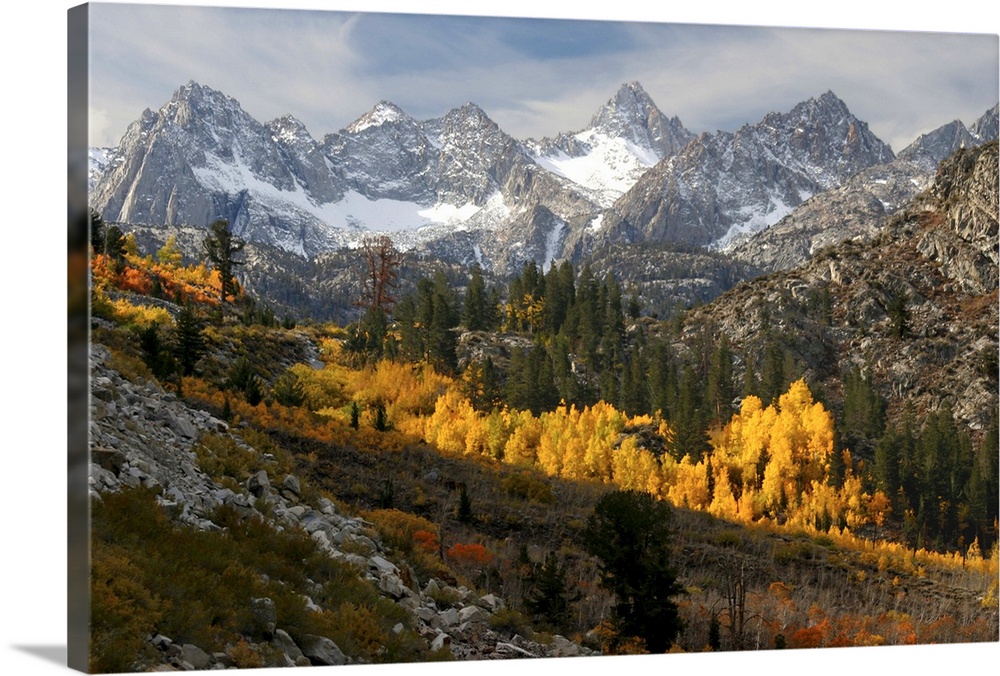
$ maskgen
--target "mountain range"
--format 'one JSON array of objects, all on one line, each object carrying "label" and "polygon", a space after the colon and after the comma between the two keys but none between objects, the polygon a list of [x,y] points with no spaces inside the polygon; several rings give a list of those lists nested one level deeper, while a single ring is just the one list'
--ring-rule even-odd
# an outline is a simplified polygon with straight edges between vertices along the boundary
[{"label": "mountain range", "polygon": [[[929,184],[936,166],[956,148],[977,145],[997,137],[997,106],[969,127],[957,120],[919,138],[897,155],[831,91],[731,132],[691,134],[677,117],[665,116],[637,82],[626,82],[593,116],[588,128],[539,140],[513,138],[470,102],[438,118],[418,122],[392,102],[383,101],[342,130],[318,140],[291,114],[265,123],[253,119],[234,98],[191,81],[156,111],[147,109],[128,129],[116,148],[91,148],[91,204],[107,221],[119,222],[155,243],[171,232],[195,234],[219,217],[228,219],[235,233],[258,248],[256,260],[266,267],[289,254],[302,260],[291,266],[321,265],[371,231],[389,233],[398,247],[419,256],[465,267],[474,262],[500,278],[532,259],[543,268],[558,260],[582,261],[640,247],[679,249],[698,257],[721,253],[736,266],[706,281],[712,297],[742,277],[798,264],[823,247],[852,237],[871,236],[880,222]],[[248,267],[249,283],[262,276]]]}]

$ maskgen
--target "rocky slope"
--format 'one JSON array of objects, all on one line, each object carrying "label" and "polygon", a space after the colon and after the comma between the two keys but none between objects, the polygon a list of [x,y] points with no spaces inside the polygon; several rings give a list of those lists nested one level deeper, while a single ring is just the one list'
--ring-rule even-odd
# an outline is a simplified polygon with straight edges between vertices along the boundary
[{"label": "rocky slope", "polygon": [[[998,210],[997,141],[975,149],[959,151],[942,164],[931,188],[887,221],[872,242],[847,241],[828,248],[811,260],[792,269],[743,283],[711,304],[691,313],[688,329],[696,333],[705,324],[730,337],[743,351],[740,371],[748,358],[762,364],[763,337],[770,335],[790,349],[813,383],[831,382],[855,365],[872,375],[875,385],[897,410],[905,398],[922,410],[935,410],[948,400],[958,420],[974,429],[984,429],[997,405],[996,355],[998,350],[997,256]],[[817,311],[815,299],[829,293],[829,312]],[[901,311],[890,309],[902,299]]]},{"label": "rocky slope", "polygon": [[[111,366],[109,350],[96,343],[91,349],[90,458],[90,497],[98,501],[107,493],[140,486],[155,490],[159,506],[178,524],[201,530],[220,530],[211,518],[217,508],[227,504],[245,517],[265,518],[281,529],[300,529],[309,534],[319,549],[332,559],[354,566],[359,576],[412,616],[414,626],[432,650],[446,648],[457,658],[470,660],[584,655],[589,651],[559,636],[544,646],[517,635],[506,636],[490,628],[489,617],[506,606],[503,600],[491,594],[480,596],[463,587],[455,588],[433,577],[423,588],[404,581],[408,577],[365,520],[342,513],[330,500],[321,497],[309,502],[300,477],[287,473],[278,484],[269,480],[267,470],[261,470],[236,489],[216,483],[200,468],[194,448],[204,432],[231,436],[247,453],[259,458],[266,467],[275,463],[239,438],[238,430],[206,412],[192,408],[152,380],[128,379]],[[274,604],[267,597],[254,600],[253,618],[260,630],[254,640],[270,644],[271,666],[336,665],[352,662],[330,638],[310,635],[296,642],[278,625]],[[210,653],[196,645],[175,643],[168,637],[156,634],[148,639],[162,663],[156,670],[220,669],[233,665],[226,653]],[[441,593],[458,600],[446,609],[435,604]]]}]

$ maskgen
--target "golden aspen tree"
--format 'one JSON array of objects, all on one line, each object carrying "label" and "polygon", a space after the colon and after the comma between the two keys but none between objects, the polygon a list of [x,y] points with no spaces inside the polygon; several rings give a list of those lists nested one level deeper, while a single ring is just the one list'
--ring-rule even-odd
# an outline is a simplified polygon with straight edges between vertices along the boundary
[{"label": "golden aspen tree", "polygon": [[572,433],[572,429],[567,423],[567,418],[572,417],[574,409],[568,411],[565,407],[561,407],[555,411],[544,413],[540,416],[542,429],[537,452],[537,463],[541,470],[547,474],[557,476],[561,473],[563,464],[564,448],[568,445],[569,437]]},{"label": "golden aspen tree", "polygon": [[734,486],[755,490],[759,488],[763,478],[759,473],[762,458],[767,459],[766,448],[777,413],[773,406],[763,408],[761,400],[752,394],[743,399],[740,412],[732,417],[731,421],[720,433],[721,443],[713,454],[713,462],[725,464],[729,468],[730,480]]},{"label": "golden aspen tree", "polygon": [[668,490],[668,496],[672,503],[677,506],[692,509],[706,509],[710,503],[710,498],[708,486],[708,468],[706,460],[701,460],[696,463],[687,454],[676,466],[675,480]]},{"label": "golden aspen tree", "polygon": [[737,501],[737,511],[738,519],[747,523],[751,523],[759,519],[762,515],[762,511],[759,498],[757,492],[751,488],[744,488]]},{"label": "golden aspen tree", "polygon": [[594,435],[594,418],[592,409],[586,407],[582,410],[572,407],[568,412],[566,421],[567,425],[566,443],[562,449],[561,474],[564,478],[579,479],[588,477],[588,469],[587,460],[589,444]]},{"label": "golden aspen tree", "polygon": [[467,448],[466,441],[469,435],[471,424],[477,415],[469,400],[455,390],[449,390],[444,394],[438,397],[433,414],[427,419],[425,426],[425,440],[444,452],[456,454],[464,454]]},{"label": "golden aspen tree", "polygon": [[772,428],[768,444],[769,457],[764,473],[761,489],[761,496],[765,508],[774,513],[786,506],[786,500],[796,500],[798,496],[797,489],[797,473],[794,462],[793,451],[793,429],[791,429],[789,416],[777,418]]},{"label": "golden aspen tree", "polygon": [[490,456],[489,441],[489,430],[486,422],[481,415],[477,414],[469,418],[469,428],[467,433],[465,453],[468,455],[477,455]]},{"label": "golden aspen tree", "polygon": [[575,425],[574,421],[579,422],[580,417],[578,412],[574,417],[567,421],[569,425],[568,433],[564,435],[565,442],[562,451],[562,462],[561,475],[566,478],[577,478],[586,476],[585,466],[585,458],[587,447],[587,440],[579,426]]},{"label": "golden aspen tree", "polygon": [[505,447],[514,428],[514,423],[509,409],[493,410],[485,420],[487,449],[490,457],[499,460],[503,459]]},{"label": "golden aspen tree", "polygon": [[625,416],[608,403],[602,401],[589,408],[589,414],[593,416],[592,429],[592,434],[588,442],[585,457],[587,476],[609,480],[612,474],[611,467],[611,456],[614,445],[625,425]]},{"label": "golden aspen tree", "polygon": [[611,475],[607,478],[622,490],[631,490],[643,492],[659,497],[661,492],[660,465],[654,455],[646,449],[639,446],[635,437],[627,437],[612,456]]},{"label": "golden aspen tree", "polygon": [[512,432],[505,445],[503,457],[505,462],[516,465],[533,466],[537,458],[537,450],[541,434],[541,426],[539,420],[532,415],[530,411],[512,411],[510,415],[512,424]]},{"label": "golden aspen tree", "polygon": [[729,469],[723,464],[714,470],[714,492],[708,508],[709,513],[721,519],[738,520],[738,506],[729,479]]}]

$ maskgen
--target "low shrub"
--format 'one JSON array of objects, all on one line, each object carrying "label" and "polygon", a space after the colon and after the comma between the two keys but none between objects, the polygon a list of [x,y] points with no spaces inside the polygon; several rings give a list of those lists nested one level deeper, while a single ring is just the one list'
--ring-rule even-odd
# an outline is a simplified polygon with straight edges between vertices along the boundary
[{"label": "low shrub", "polygon": [[506,476],[502,482],[502,486],[508,495],[525,500],[535,501],[547,505],[554,504],[555,498],[549,484],[541,478],[530,472],[520,472]]}]

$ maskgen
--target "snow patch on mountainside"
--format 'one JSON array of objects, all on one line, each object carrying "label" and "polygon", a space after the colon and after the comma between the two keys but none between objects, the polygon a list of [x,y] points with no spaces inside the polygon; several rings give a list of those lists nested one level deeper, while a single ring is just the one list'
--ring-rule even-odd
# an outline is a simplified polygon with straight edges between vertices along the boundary
[{"label": "snow patch on mountainside", "polygon": [[548,269],[555,264],[564,236],[568,229],[565,223],[561,221],[554,225],[552,229],[547,236],[544,257],[542,267],[543,271]]},{"label": "snow patch on mountainside", "polygon": [[88,191],[92,192],[100,178],[117,157],[116,148],[112,147],[90,147],[88,150]]},{"label": "snow patch on mountainside", "polygon": [[575,135],[575,139],[588,151],[580,155],[572,156],[561,150],[544,154],[537,154],[533,158],[536,163],[551,172],[595,192],[599,197],[601,205],[607,207],[634,185],[639,176],[661,159],[651,149],[640,147],[624,138],[612,138],[591,129]]},{"label": "snow patch on mountainside", "polygon": [[786,203],[778,196],[772,193],[768,205],[763,209],[754,206],[744,207],[739,210],[741,221],[731,226],[724,236],[712,243],[711,249],[724,251],[744,237],[756,233],[777,223],[794,211],[795,207]]},{"label": "snow patch on mountainside", "polygon": [[192,168],[197,179],[203,186],[213,191],[228,194],[246,192],[275,212],[298,212],[310,215],[330,228],[360,231],[392,232],[415,231],[429,225],[463,225],[484,208],[470,203],[460,206],[442,203],[431,206],[414,202],[384,198],[372,200],[355,191],[348,191],[341,201],[329,203],[317,204],[300,185],[296,184],[295,190],[283,190],[255,176],[248,166],[237,157],[233,163],[207,154],[205,166]]}]

